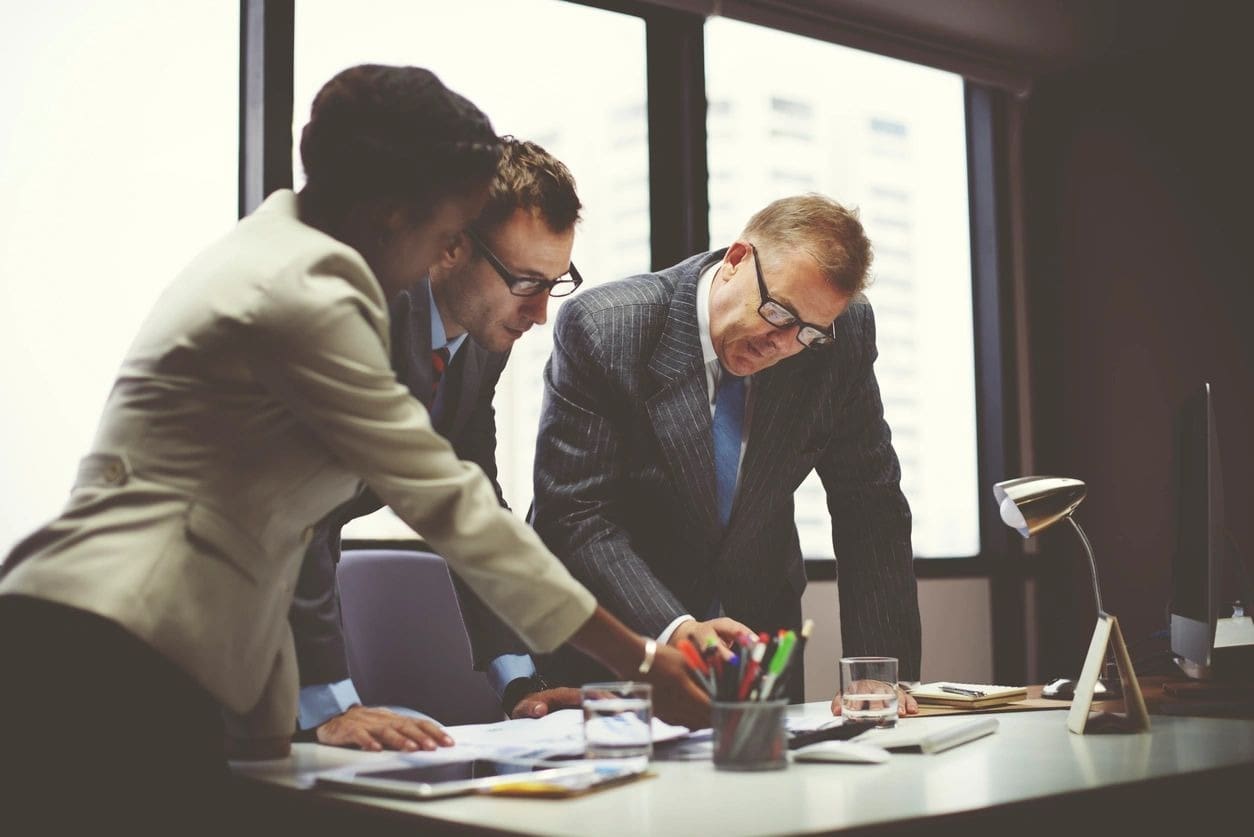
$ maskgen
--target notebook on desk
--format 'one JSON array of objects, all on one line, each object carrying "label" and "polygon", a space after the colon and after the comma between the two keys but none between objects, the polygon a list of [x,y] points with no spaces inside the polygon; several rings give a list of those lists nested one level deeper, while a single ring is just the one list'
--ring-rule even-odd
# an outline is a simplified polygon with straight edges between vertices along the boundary
[{"label": "notebook on desk", "polygon": [[921,684],[910,689],[910,693],[920,704],[947,706],[974,709],[1021,701],[1027,698],[1027,687],[1016,687],[993,685],[960,683],[945,681]]}]

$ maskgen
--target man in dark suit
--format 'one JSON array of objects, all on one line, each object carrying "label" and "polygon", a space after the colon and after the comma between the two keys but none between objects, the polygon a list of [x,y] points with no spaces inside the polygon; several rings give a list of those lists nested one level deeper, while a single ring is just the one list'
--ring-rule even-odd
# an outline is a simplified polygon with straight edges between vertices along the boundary
[{"label": "man in dark suit", "polygon": [[[572,292],[580,281],[570,258],[580,205],[569,170],[538,145],[508,138],[485,211],[472,228],[448,244],[427,279],[401,295],[390,309],[393,365],[399,378],[428,409],[435,429],[451,442],[459,457],[478,464],[492,481],[503,506],[505,501],[497,480],[494,392],[513,343],[533,325],[546,322],[548,298]],[[335,584],[342,525],[381,507],[380,501],[367,491],[320,523],[307,552],[290,614],[301,679],[300,724],[304,737],[330,744],[356,745],[365,749],[413,749],[451,742],[436,723],[378,708],[362,707],[349,678]],[[458,586],[465,617],[476,646],[511,651],[526,649],[467,588]],[[513,687],[516,700],[535,690],[528,679]],[[553,695],[529,695],[532,705]]]},{"label": "man in dark suit", "polygon": [[[757,632],[798,627],[806,578],[794,518],[793,492],[813,469],[825,485],[838,567],[843,652],[897,656],[902,679],[918,679],[922,650],[910,535],[911,520],[873,369],[877,354],[872,309],[862,295],[872,251],[856,215],[824,196],[806,195],[778,200],[756,214],[728,249],[697,255],[669,269],[613,282],[587,291],[563,307],[556,324],[536,456],[534,525],[545,542],[602,603],[634,629],[675,645],[682,638],[726,643],[749,625]],[[561,650],[540,665],[551,678],[576,684],[606,674],[588,658]],[[802,677],[790,680],[790,698],[802,699]]]}]

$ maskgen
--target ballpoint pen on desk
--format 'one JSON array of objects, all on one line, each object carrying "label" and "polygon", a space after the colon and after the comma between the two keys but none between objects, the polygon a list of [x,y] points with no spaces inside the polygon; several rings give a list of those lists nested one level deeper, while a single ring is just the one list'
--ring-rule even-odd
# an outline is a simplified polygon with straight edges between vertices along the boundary
[{"label": "ballpoint pen on desk", "polygon": [[969,689],[945,684],[944,684],[939,687],[941,691],[953,694],[979,698],[986,697],[985,692],[978,690]]}]

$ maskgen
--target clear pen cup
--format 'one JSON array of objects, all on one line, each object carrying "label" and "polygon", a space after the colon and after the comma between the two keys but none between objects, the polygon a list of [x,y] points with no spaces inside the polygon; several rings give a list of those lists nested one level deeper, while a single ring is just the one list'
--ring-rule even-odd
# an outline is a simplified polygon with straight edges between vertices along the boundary
[{"label": "clear pen cup", "polygon": [[713,761],[717,770],[754,771],[781,769],[787,767],[787,735],[785,721],[786,699],[766,701],[738,702],[717,702],[712,703]]}]

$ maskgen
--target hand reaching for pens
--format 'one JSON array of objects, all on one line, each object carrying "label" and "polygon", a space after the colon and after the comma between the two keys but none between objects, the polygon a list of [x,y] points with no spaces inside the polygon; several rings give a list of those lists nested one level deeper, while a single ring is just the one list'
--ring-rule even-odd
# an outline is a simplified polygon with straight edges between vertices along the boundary
[{"label": "hand reaching for pens", "polygon": [[649,672],[641,677],[653,685],[653,706],[655,715],[668,723],[686,726],[692,730],[703,729],[710,726],[710,696],[698,687],[689,674],[683,655],[675,649],[667,646],[659,646]]},{"label": "hand reaching for pens", "polygon": [[[899,718],[908,715],[918,714],[918,704],[915,698],[902,688],[898,686],[898,698],[897,709]],[[842,711],[841,698],[841,693],[837,692],[831,704],[832,715],[840,715]],[[866,708],[877,708],[873,705]],[[881,706],[888,701],[884,701]],[[860,683],[865,681],[856,681]]]},{"label": "hand reaching for pens", "polygon": [[677,647],[681,640],[688,639],[699,650],[705,649],[710,639],[715,641],[724,660],[728,659],[733,655],[730,646],[739,636],[746,634],[755,634],[747,626],[731,618],[721,617],[702,622],[692,620],[681,623],[674,631],[667,643],[673,647]]},{"label": "hand reaching for pens", "polygon": [[542,717],[553,711],[568,708],[579,708],[581,704],[580,689],[568,687],[559,687],[532,693],[524,696],[513,708],[509,714],[510,719]]},{"label": "hand reaching for pens", "polygon": [[413,718],[380,708],[369,708],[358,705],[327,721],[317,728],[317,738],[320,743],[336,746],[354,746],[367,751],[378,751],[388,749],[405,751],[434,750],[439,746],[451,746],[455,741],[437,724],[431,720]]},{"label": "hand reaching for pens", "polygon": [[592,615],[569,641],[574,647],[598,660],[623,680],[643,680],[653,685],[653,707],[655,716],[669,723],[700,729],[710,726],[710,696],[698,687],[687,671],[684,657],[678,650],[646,639],[631,631],[603,607],[599,605]]}]

